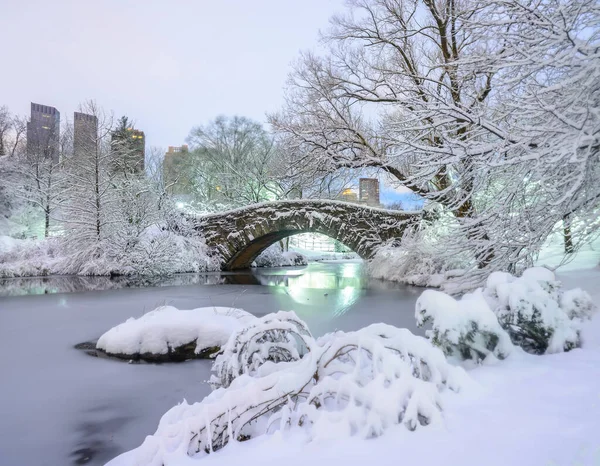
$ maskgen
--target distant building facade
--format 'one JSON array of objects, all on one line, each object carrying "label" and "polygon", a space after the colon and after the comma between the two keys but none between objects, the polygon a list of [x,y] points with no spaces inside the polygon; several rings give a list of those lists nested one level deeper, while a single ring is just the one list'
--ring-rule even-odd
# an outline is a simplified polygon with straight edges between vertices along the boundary
[{"label": "distant building facade", "polygon": [[73,150],[75,156],[94,153],[97,148],[98,140],[98,120],[96,116],[78,112],[74,112],[74,129]]},{"label": "distant building facade", "polygon": [[30,120],[27,124],[27,153],[31,156],[43,156],[50,159],[55,163],[59,163],[60,119],[60,113],[57,109],[53,107],[32,102]]},{"label": "distant building facade", "polygon": [[163,177],[168,192],[173,195],[190,195],[192,188],[191,183],[192,181],[189,164],[190,160],[189,148],[186,144],[181,146],[169,146],[164,158],[163,165]]},{"label": "distant building facade", "polygon": [[380,206],[380,199],[379,180],[375,178],[359,178],[359,202],[365,204],[369,206],[376,207]]},{"label": "distant building facade", "polygon": [[358,202],[358,196],[355,190],[351,188],[347,188],[342,191],[342,193],[338,196],[338,200],[340,200],[346,202],[354,203]]}]

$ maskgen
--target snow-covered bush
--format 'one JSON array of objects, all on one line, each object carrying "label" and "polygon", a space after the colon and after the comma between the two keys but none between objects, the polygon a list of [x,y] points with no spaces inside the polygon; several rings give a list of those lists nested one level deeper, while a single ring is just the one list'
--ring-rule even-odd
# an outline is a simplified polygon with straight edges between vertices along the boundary
[{"label": "snow-covered bush", "polygon": [[476,362],[481,362],[491,357],[502,359],[509,355],[513,347],[509,336],[500,325],[496,316],[489,307],[480,290],[473,293],[464,295],[459,301],[441,291],[427,290],[417,299],[415,314],[417,324],[421,326],[428,322],[432,322],[432,329],[427,331],[427,335],[431,340],[433,344],[441,348],[447,356],[456,358],[460,360],[472,360]]},{"label": "snow-covered bush", "polygon": [[231,334],[254,320],[254,316],[240,309],[221,307],[209,307],[190,310],[180,310],[171,306],[162,306],[138,318],[131,318],[106,332],[98,340],[96,348],[112,356],[127,359],[141,359],[153,361],[172,361],[211,356],[227,342]]},{"label": "snow-covered bush", "polygon": [[302,358],[309,350],[306,338],[312,339],[312,335],[305,323],[298,319],[293,313],[280,312],[275,314],[270,314],[259,320],[252,322],[237,333],[235,338],[231,339],[218,356],[213,366],[214,374],[211,378],[211,384],[216,388],[229,386],[234,379],[243,374],[255,375],[258,369],[266,362],[276,363],[296,361]]},{"label": "snow-covered bush", "polygon": [[33,239],[17,239],[5,236],[0,236],[0,278],[10,278],[24,276],[45,276],[54,273],[60,260],[61,250],[60,242],[58,238],[48,238],[39,240]]},{"label": "snow-covered bush", "polygon": [[253,264],[254,267],[272,267],[295,266],[303,266],[308,264],[307,258],[298,252],[292,251],[284,251],[279,243],[275,243],[263,251],[255,260]]},{"label": "snow-covered bush", "polygon": [[514,344],[520,346],[528,352],[538,354],[567,351],[581,345],[580,332],[583,321],[589,319],[595,309],[590,296],[580,289],[564,291],[561,284],[550,270],[540,267],[534,267],[526,270],[521,277],[515,277],[507,273],[495,272],[488,277],[483,293],[502,326],[509,334]]},{"label": "snow-covered bush", "polygon": [[400,242],[393,240],[379,248],[374,256],[367,264],[369,275],[375,278],[395,281],[412,285],[440,287],[453,277],[461,275],[469,263],[466,257],[456,254],[450,258],[440,252],[445,250],[446,238],[444,228],[440,225],[427,225],[420,229],[407,229]]},{"label": "snow-covered bush", "polygon": [[217,259],[211,256],[203,238],[196,233],[187,236],[169,229],[161,225],[152,225],[143,230],[133,241],[128,242],[118,241],[111,238],[95,242],[75,242],[59,237],[36,240],[16,240],[12,238],[0,237],[0,277],[42,276],[51,274],[92,276],[125,275],[156,276],[184,272],[192,272],[215,271],[221,269]]},{"label": "snow-covered bush", "polygon": [[529,353],[540,354],[568,351],[581,345],[580,332],[583,321],[590,319],[595,307],[589,295],[580,289],[564,291],[551,270],[535,267],[527,269],[519,278],[504,272],[495,272],[489,275],[485,287],[464,295],[459,301],[442,292],[426,290],[417,301],[415,315],[419,326],[431,321],[432,329],[427,331],[428,337],[447,354],[465,360],[483,361],[491,354],[501,359],[510,353],[513,345],[519,346]]},{"label": "snow-covered bush", "polygon": [[215,365],[217,378],[225,383],[202,401],[191,405],[185,402],[173,408],[164,415],[155,434],[147,437],[141,446],[127,455],[127,465],[170,464],[220,449],[234,439],[244,440],[277,430],[296,429],[303,430],[309,439],[355,436],[369,438],[381,435],[390,426],[401,424],[410,430],[442,422],[440,391],[447,389],[457,391],[465,381],[465,373],[461,368],[450,365],[441,351],[424,338],[413,335],[409,331],[382,324],[375,324],[355,332],[337,332],[315,340],[294,313],[281,312],[255,321],[250,327],[232,335]]}]

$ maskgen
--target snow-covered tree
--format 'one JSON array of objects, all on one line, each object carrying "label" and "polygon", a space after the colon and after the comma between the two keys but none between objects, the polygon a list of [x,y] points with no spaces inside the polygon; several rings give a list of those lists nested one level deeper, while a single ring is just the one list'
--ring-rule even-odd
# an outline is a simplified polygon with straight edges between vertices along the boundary
[{"label": "snow-covered tree", "polygon": [[277,155],[275,150],[273,138],[264,130],[260,124],[244,117],[235,116],[230,118],[221,116],[206,125],[193,128],[188,138],[193,151],[190,160],[196,192],[201,202],[208,203],[221,203],[229,205],[240,205],[259,202],[276,198],[280,195],[273,169],[274,161]]},{"label": "snow-covered tree", "polygon": [[[12,195],[24,202],[27,207],[27,229],[33,234],[48,237],[51,231],[51,227],[57,218],[57,211],[63,200],[65,178],[60,163],[54,155],[55,148],[46,143],[46,139],[41,138],[35,143],[30,141],[25,149],[22,145],[20,150],[10,156],[12,171],[8,178],[8,185]],[[49,131],[58,132],[60,128],[52,127]],[[59,137],[52,134],[48,136],[48,140]],[[60,143],[58,152],[62,153],[63,147]]]},{"label": "snow-covered tree", "polygon": [[113,215],[118,210],[119,200],[114,190],[116,174],[111,168],[111,156],[110,137],[113,123],[111,115],[106,115],[95,102],[91,101],[84,104],[80,109],[82,113],[95,117],[95,121],[88,130],[83,133],[84,141],[75,149],[73,154],[65,163],[69,178],[69,182],[66,192],[69,200],[64,209],[64,218],[65,232],[73,246],[75,250],[96,247],[100,249],[100,244],[109,239],[109,234],[115,221]]},{"label": "snow-covered tree", "polygon": [[[572,209],[590,207],[584,218],[595,219],[597,179],[596,101],[598,37],[597,6],[592,0],[576,3],[559,0],[547,2],[474,0],[465,2],[418,0],[351,0],[347,14],[334,17],[324,39],[329,46],[325,54],[304,53],[290,77],[284,109],[269,119],[277,131],[294,144],[299,154],[298,165],[317,161],[323,170],[375,168],[389,173],[401,184],[440,206],[455,219],[444,241],[445,257],[453,257],[465,249],[471,252],[473,270],[460,278],[471,285],[481,282],[492,269],[520,270],[531,265],[533,256],[558,222],[565,218],[573,236]],[[583,221],[588,231],[598,227]]]}]

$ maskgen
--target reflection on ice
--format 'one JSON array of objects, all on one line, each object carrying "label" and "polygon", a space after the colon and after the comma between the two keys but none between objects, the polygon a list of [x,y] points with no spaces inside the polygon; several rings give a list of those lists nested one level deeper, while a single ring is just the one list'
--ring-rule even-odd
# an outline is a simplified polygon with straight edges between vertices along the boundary
[{"label": "reflection on ice", "polygon": [[225,278],[217,274],[179,274],[168,277],[132,277],[118,276],[114,277],[106,276],[56,276],[12,278],[0,279],[0,296],[11,296],[67,293],[87,291],[96,291],[126,288],[137,288],[165,286],[212,285],[225,283]]},{"label": "reflection on ice", "polygon": [[364,273],[361,261],[333,263],[316,263],[301,267],[263,268],[231,273],[179,274],[167,277],[132,277],[118,276],[114,277],[94,276],[54,276],[0,279],[0,296],[13,296],[81,292],[128,288],[138,288],[166,286],[218,285],[223,284],[256,285],[284,287],[294,289],[300,288],[319,289],[345,289],[349,287],[356,289],[363,289],[372,284]]}]

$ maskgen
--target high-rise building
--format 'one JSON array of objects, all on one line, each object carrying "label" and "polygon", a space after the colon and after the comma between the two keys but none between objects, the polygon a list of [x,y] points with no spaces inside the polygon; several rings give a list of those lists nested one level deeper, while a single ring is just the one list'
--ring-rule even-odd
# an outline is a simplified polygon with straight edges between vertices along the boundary
[{"label": "high-rise building", "polygon": [[74,112],[74,132],[73,147],[75,156],[88,154],[92,153],[96,150],[98,142],[98,120],[96,116],[78,112]]},{"label": "high-rise building", "polygon": [[177,195],[187,195],[191,193],[191,177],[189,167],[189,150],[186,144],[181,146],[169,146],[164,158],[163,165],[163,174],[165,183],[170,194]]},{"label": "high-rise building", "polygon": [[58,163],[59,159],[60,117],[60,112],[54,107],[39,104],[31,102],[31,118],[27,125],[27,154],[35,156],[42,156],[46,158],[50,158],[53,162]]},{"label": "high-rise building", "polygon": [[366,204],[370,206],[376,207],[380,206],[379,180],[375,178],[359,178],[359,202]]}]

